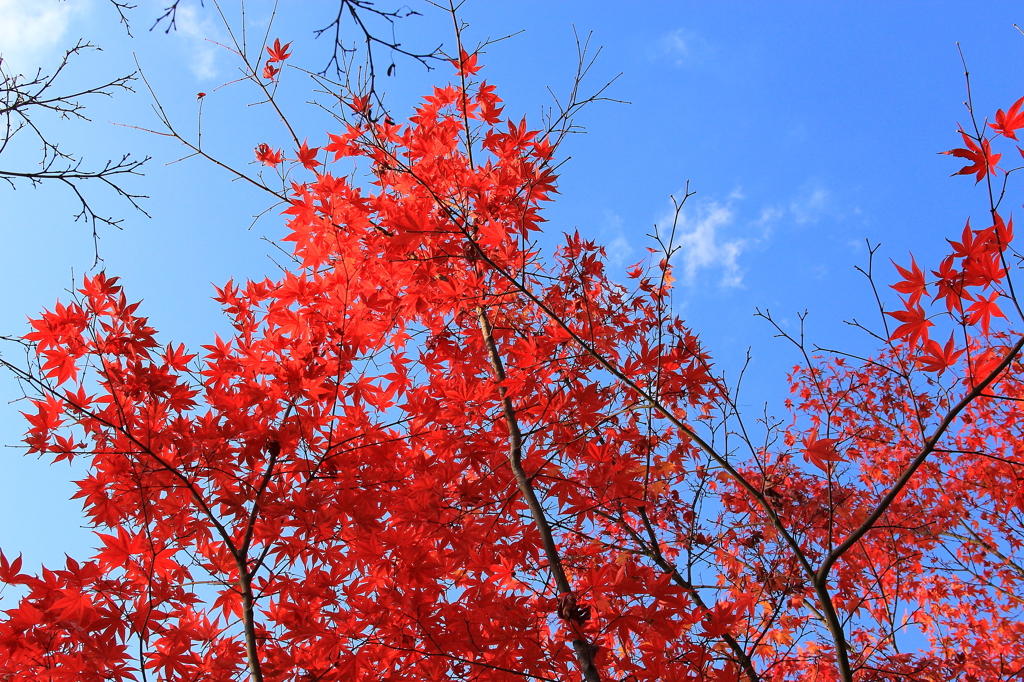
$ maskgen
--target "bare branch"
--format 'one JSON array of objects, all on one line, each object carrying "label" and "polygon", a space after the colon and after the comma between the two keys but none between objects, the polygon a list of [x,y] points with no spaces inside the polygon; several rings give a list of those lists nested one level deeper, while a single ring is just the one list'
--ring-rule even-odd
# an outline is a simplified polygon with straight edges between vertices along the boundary
[{"label": "bare branch", "polygon": [[[81,40],[65,52],[55,70],[47,75],[40,68],[30,77],[9,70],[6,63],[0,57],[0,155],[10,150],[38,145],[40,157],[37,167],[24,169],[0,165],[0,177],[13,189],[17,189],[19,182],[27,182],[34,187],[49,182],[63,183],[71,190],[79,202],[80,209],[74,220],[85,220],[92,225],[96,262],[100,261],[98,249],[98,225],[103,224],[118,228],[123,219],[98,213],[83,192],[82,183],[92,182],[104,185],[124,199],[135,209],[149,217],[138,202],[147,196],[130,192],[122,183],[126,176],[142,175],[140,168],[150,158],[134,159],[127,153],[118,160],[109,159],[99,168],[86,166],[83,158],[62,148],[43,125],[46,116],[54,116],[59,120],[91,120],[86,116],[83,98],[90,96],[112,97],[119,91],[135,92],[132,85],[137,76],[133,73],[80,90],[61,91],[58,81],[72,59],[85,52],[100,49],[90,43]],[[131,8],[127,4],[114,2],[120,11]]]}]

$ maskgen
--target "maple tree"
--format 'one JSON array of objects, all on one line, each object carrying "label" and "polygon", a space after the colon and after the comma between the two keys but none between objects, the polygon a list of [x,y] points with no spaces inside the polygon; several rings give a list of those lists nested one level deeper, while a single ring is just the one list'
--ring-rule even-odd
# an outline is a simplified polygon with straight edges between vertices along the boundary
[{"label": "maple tree", "polygon": [[[292,268],[275,279],[225,283],[215,293],[235,331],[195,352],[156,340],[156,332],[113,275],[88,275],[74,297],[37,317],[23,340],[35,361],[24,368],[0,359],[32,392],[26,445],[56,461],[86,457],[90,468],[78,491],[101,546],[94,557],[29,575],[19,559],[0,553],[0,581],[23,592],[0,620],[0,680],[363,680],[462,679],[485,680],[1008,680],[1024,672],[1022,604],[1022,366],[1012,218],[1001,209],[1009,175],[994,150],[1024,128],[1019,100],[987,126],[973,115],[955,155],[988,191],[989,213],[982,227],[967,226],[935,269],[897,265],[899,305],[882,311],[874,356],[815,355],[793,336],[806,361],[793,370],[787,418],[750,428],[700,340],[671,310],[673,236],[661,234],[651,260],[630,268],[626,285],[608,274],[601,247],[573,233],[546,259],[536,244],[544,206],[556,192],[555,154],[578,101],[545,130],[503,118],[503,104],[460,35],[453,82],[428,94],[407,122],[397,124],[362,91],[344,92],[346,123],[317,147],[257,145],[254,160],[289,181],[286,214]],[[264,89],[281,78],[291,45],[276,40],[263,59],[246,60],[247,76]],[[332,172],[342,159],[362,163],[371,182]]]}]

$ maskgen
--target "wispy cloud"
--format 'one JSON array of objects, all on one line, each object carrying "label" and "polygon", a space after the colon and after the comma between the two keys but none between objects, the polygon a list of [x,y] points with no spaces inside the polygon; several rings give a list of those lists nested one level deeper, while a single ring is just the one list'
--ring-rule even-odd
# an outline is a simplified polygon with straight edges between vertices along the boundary
[{"label": "wispy cloud", "polygon": [[654,56],[671,59],[675,66],[680,67],[701,61],[710,49],[708,43],[696,33],[684,28],[679,28],[665,34],[658,40]]},{"label": "wispy cloud", "polygon": [[[723,287],[743,287],[744,271],[741,258],[749,252],[765,250],[776,230],[813,224],[827,217],[841,219],[831,192],[814,178],[806,182],[787,200],[760,206],[743,206],[748,199],[741,187],[734,188],[724,200],[689,201],[676,217],[674,206],[655,221],[662,236],[667,237],[675,221],[674,247],[678,249],[673,259],[679,281],[688,286],[715,280]],[[641,244],[631,237],[638,233],[625,226],[622,218],[607,210],[600,237],[605,244],[609,264],[615,270],[629,265],[642,254]]]},{"label": "wispy cloud", "polygon": [[211,13],[199,11],[194,3],[182,3],[178,9],[176,19],[177,31],[173,32],[182,40],[186,42],[186,48],[189,54],[189,68],[199,80],[208,80],[218,76],[217,59],[219,47],[210,42],[210,38],[221,43],[218,26],[211,17]]},{"label": "wispy cloud", "polygon": [[795,222],[800,225],[817,223],[830,207],[830,192],[813,181],[805,185],[798,197],[789,204],[789,210]]},{"label": "wispy cloud", "polygon": [[837,211],[833,194],[816,180],[812,179],[804,183],[791,200],[773,204],[762,207],[759,216],[751,225],[761,228],[763,238],[769,237],[777,225],[784,224],[803,226],[814,224],[826,217],[841,218],[841,213]]},{"label": "wispy cloud", "polygon": [[[680,212],[676,224],[675,244],[680,249],[674,258],[681,267],[685,283],[693,285],[700,271],[717,271],[720,275],[721,286],[734,287],[742,285],[742,274],[738,262],[739,256],[748,245],[748,240],[741,238],[729,238],[723,235],[735,221],[735,214],[731,206],[712,201],[707,201]],[[659,224],[664,234],[675,218],[674,212],[667,215]]]},{"label": "wispy cloud", "polygon": [[606,209],[604,217],[604,225],[601,231],[601,239],[604,244],[608,263],[615,271],[633,264],[636,253],[624,231],[622,218],[612,211]]},{"label": "wispy cloud", "polygon": [[34,72],[55,48],[66,47],[65,33],[71,20],[88,9],[89,0],[0,0],[0,54],[10,66],[10,70],[22,72]]},{"label": "wispy cloud", "polygon": [[683,29],[677,29],[662,37],[661,42],[663,48],[666,53],[673,54],[680,58],[684,58],[690,56],[692,49],[690,42],[686,38],[685,33]]},{"label": "wispy cloud", "polygon": [[[681,279],[690,286],[704,273],[717,273],[721,285],[727,287],[742,286],[744,273],[740,260],[741,255],[753,248],[763,247],[776,229],[787,224],[801,226],[812,224],[836,213],[832,194],[816,180],[810,179],[798,190],[792,200],[762,206],[753,219],[741,217],[751,213],[737,210],[746,197],[741,188],[736,188],[729,194],[726,202],[708,201],[688,206],[680,213],[676,229],[676,245],[681,247],[675,261],[682,272]],[[673,214],[669,213],[659,223],[663,231],[673,221]]]}]

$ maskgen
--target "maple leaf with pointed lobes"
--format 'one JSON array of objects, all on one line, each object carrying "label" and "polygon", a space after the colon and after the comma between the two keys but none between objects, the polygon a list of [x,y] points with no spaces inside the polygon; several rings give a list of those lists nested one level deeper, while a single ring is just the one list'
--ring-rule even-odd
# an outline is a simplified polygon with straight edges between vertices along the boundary
[{"label": "maple leaf with pointed lobes", "polygon": [[969,160],[970,164],[962,168],[952,175],[969,174],[975,174],[977,183],[989,173],[995,174],[1001,154],[993,154],[991,149],[990,142],[987,138],[983,138],[980,145],[961,129],[960,132],[967,148],[958,148],[939,153]]},{"label": "maple leaf with pointed lobes", "polygon": [[987,288],[998,282],[1002,281],[1007,272],[1001,266],[1002,261],[998,253],[988,253],[981,257],[964,261],[964,270],[972,286],[981,286]]},{"label": "maple leaf with pointed lobes", "polygon": [[984,241],[977,239],[977,235],[970,225],[970,220],[968,219],[962,233],[961,241],[957,242],[949,239],[946,240],[954,248],[953,254],[956,258],[967,259],[972,258],[983,252],[985,245]]},{"label": "maple leaf with pointed lobes", "polygon": [[823,471],[828,469],[828,463],[845,461],[842,455],[838,453],[835,446],[841,440],[834,438],[827,438],[819,439],[816,432],[804,438],[803,443],[804,448],[803,453],[804,460],[812,464]]},{"label": "maple leaf with pointed lobes", "polygon": [[561,619],[573,622],[580,626],[584,624],[591,618],[591,608],[584,604],[579,604],[575,595],[571,593],[563,593],[558,596],[557,605],[557,614]]},{"label": "maple leaf with pointed lobes", "polygon": [[296,152],[298,161],[302,164],[304,168],[312,170],[316,168],[320,165],[316,157],[319,147],[308,147],[307,142],[304,140],[301,146]]},{"label": "maple leaf with pointed lobes", "polygon": [[269,56],[268,63],[283,61],[290,57],[291,52],[288,52],[291,42],[282,45],[280,39],[275,39],[274,45],[272,47],[268,47],[267,50]]},{"label": "maple leaf with pointed lobes", "polygon": [[991,318],[998,317],[1006,318],[1005,314],[1001,311],[996,302],[1001,296],[998,292],[994,291],[986,298],[979,296],[975,302],[968,309],[968,324],[980,324],[985,335],[989,335]]},{"label": "maple leaf with pointed lobes", "polygon": [[915,346],[919,340],[928,341],[928,328],[935,325],[927,319],[926,313],[919,304],[912,305],[906,302],[906,310],[885,313],[902,323],[890,336],[891,341],[906,338],[910,346]]},{"label": "maple leaf with pointed lobes", "polygon": [[449,61],[456,67],[460,76],[470,76],[475,74],[484,66],[477,63],[478,57],[476,53],[470,55],[464,49],[461,50],[459,59],[453,59]]},{"label": "maple leaf with pointed lobes", "polygon": [[718,638],[729,633],[734,629],[740,618],[739,614],[735,613],[729,604],[718,603],[713,610],[709,610],[702,625],[702,630],[699,634],[704,637],[711,638]]},{"label": "maple leaf with pointed lobes", "polygon": [[955,309],[959,311],[963,310],[962,301],[974,301],[974,296],[966,290],[965,278],[962,272],[954,269],[954,255],[948,255],[940,264],[938,272],[933,269],[932,274],[939,278],[937,284],[938,293],[933,297],[933,302],[941,298],[945,299],[947,312],[951,312]]},{"label": "maple leaf with pointed lobes", "polygon": [[957,350],[954,337],[951,332],[949,339],[944,346],[940,346],[936,341],[929,339],[925,346],[924,352],[918,360],[919,366],[926,371],[941,374],[955,363],[963,354],[965,350]]},{"label": "maple leaf with pointed lobes", "polygon": [[480,117],[488,124],[493,125],[499,122],[503,107],[499,106],[502,101],[499,97],[494,94],[495,86],[489,85],[485,81],[480,84],[477,93],[477,101],[480,106]]},{"label": "maple leaf with pointed lobes", "polygon": [[283,159],[280,150],[273,150],[268,144],[263,143],[255,148],[256,158],[265,165],[273,167],[282,163]]},{"label": "maple leaf with pointed lobes", "polygon": [[22,556],[20,555],[10,563],[1,550],[0,552],[0,583],[13,584],[22,582],[20,573],[22,565]]},{"label": "maple leaf with pointed lobes", "polygon": [[924,274],[921,270],[913,257],[912,258],[911,270],[908,270],[893,262],[893,264],[904,279],[890,287],[899,292],[910,296],[909,303],[916,306],[922,295],[927,294],[927,288]]},{"label": "maple leaf with pointed lobes", "polygon": [[1020,110],[1023,103],[1024,105],[1024,97],[1018,100],[1005,112],[1000,108],[995,115],[996,123],[989,123],[989,126],[997,131],[1005,137],[1016,140],[1015,131],[1024,127],[1024,115]]},{"label": "maple leaf with pointed lobes", "polygon": [[348,105],[352,110],[354,112],[360,114],[368,112],[370,101],[369,94],[364,96],[353,96]]},{"label": "maple leaf with pointed lobes", "polygon": [[262,77],[268,80],[273,81],[278,73],[280,72],[280,69],[275,67],[268,61],[264,68],[262,72]]},{"label": "maple leaf with pointed lobes", "polygon": [[997,245],[1000,251],[1004,250],[1013,240],[1013,219],[1011,215],[1009,221],[1005,221],[998,213],[994,213],[994,229]]}]

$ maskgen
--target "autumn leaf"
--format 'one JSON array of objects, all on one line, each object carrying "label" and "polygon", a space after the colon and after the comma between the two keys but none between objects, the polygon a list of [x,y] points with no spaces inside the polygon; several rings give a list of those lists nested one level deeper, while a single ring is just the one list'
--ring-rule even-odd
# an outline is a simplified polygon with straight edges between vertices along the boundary
[{"label": "autumn leaf", "polygon": [[917,304],[923,294],[927,294],[927,288],[924,274],[919,267],[915,259],[912,258],[912,262],[910,270],[905,269],[894,262],[893,264],[904,279],[890,287],[899,292],[910,296],[908,303],[912,306]]},{"label": "autumn leaf", "polygon": [[921,340],[928,340],[928,329],[935,325],[927,319],[926,313],[920,304],[911,304],[907,302],[904,310],[884,313],[902,323],[890,335],[891,340],[907,339],[910,346],[914,346]]},{"label": "autumn leaf", "polygon": [[961,130],[961,134],[967,148],[958,148],[940,153],[966,159],[972,163],[958,170],[954,175],[965,174],[975,174],[977,183],[989,173],[994,174],[1001,154],[992,154],[990,143],[987,138],[982,138],[980,146],[975,139],[969,136]]},{"label": "autumn leaf", "polygon": [[282,163],[283,158],[279,150],[275,151],[266,144],[264,143],[256,147],[255,152],[257,159],[265,165],[273,167]]},{"label": "autumn leaf", "polygon": [[22,567],[22,556],[20,555],[12,561],[9,561],[1,550],[0,552],[0,583],[13,584],[24,582],[23,577],[20,572]]},{"label": "autumn leaf", "polygon": [[370,102],[369,95],[361,96],[357,96],[353,95],[348,105],[353,112],[361,114],[367,112]]},{"label": "autumn leaf", "polygon": [[1005,137],[1016,140],[1015,131],[1024,127],[1024,115],[1020,110],[1023,103],[1024,105],[1024,98],[1019,99],[1005,112],[1000,108],[995,115],[996,123],[989,123],[989,126],[997,131]]},{"label": "autumn leaf", "polygon": [[963,309],[962,302],[967,301],[973,301],[974,297],[966,288],[965,278],[962,272],[953,268],[956,256],[952,254],[943,259],[937,271],[933,270],[932,274],[939,278],[937,284],[938,291],[933,299],[933,303],[940,298],[945,298],[947,312]]},{"label": "autumn leaf", "polygon": [[942,347],[934,340],[929,339],[919,360],[920,366],[926,371],[940,374],[953,365],[965,353],[964,349],[958,350],[952,333],[949,339]]},{"label": "autumn leaf", "polygon": [[1005,221],[998,212],[994,212],[994,225],[997,243],[1001,250],[1005,249],[1014,239],[1013,226],[1013,220],[1012,215],[1008,221]]},{"label": "autumn leaf", "polygon": [[829,463],[845,461],[842,455],[838,453],[835,446],[842,439],[828,438],[818,439],[816,432],[807,436],[803,440],[803,459],[824,471],[828,470]]},{"label": "autumn leaf", "polygon": [[741,616],[734,612],[730,605],[719,603],[708,613],[702,626],[701,636],[709,638],[718,638],[732,633]]},{"label": "autumn leaf", "polygon": [[291,44],[291,42],[282,45],[280,39],[275,39],[273,46],[266,48],[269,55],[268,63],[278,62],[283,61],[289,58],[291,53],[288,50]]},{"label": "autumn leaf", "polygon": [[315,169],[320,165],[316,157],[319,147],[309,148],[306,141],[304,140],[301,146],[296,152],[298,161],[307,169]]},{"label": "autumn leaf", "polygon": [[997,300],[1002,297],[998,292],[994,291],[986,298],[979,296],[975,302],[968,309],[968,323],[973,325],[980,324],[982,328],[983,333],[987,335],[990,331],[990,323],[992,317],[1006,317],[997,304]]},{"label": "autumn leaf", "polygon": [[475,53],[471,55],[464,50],[461,50],[459,59],[454,59],[450,62],[457,68],[459,76],[470,76],[475,74],[484,66],[477,64],[478,55]]}]

